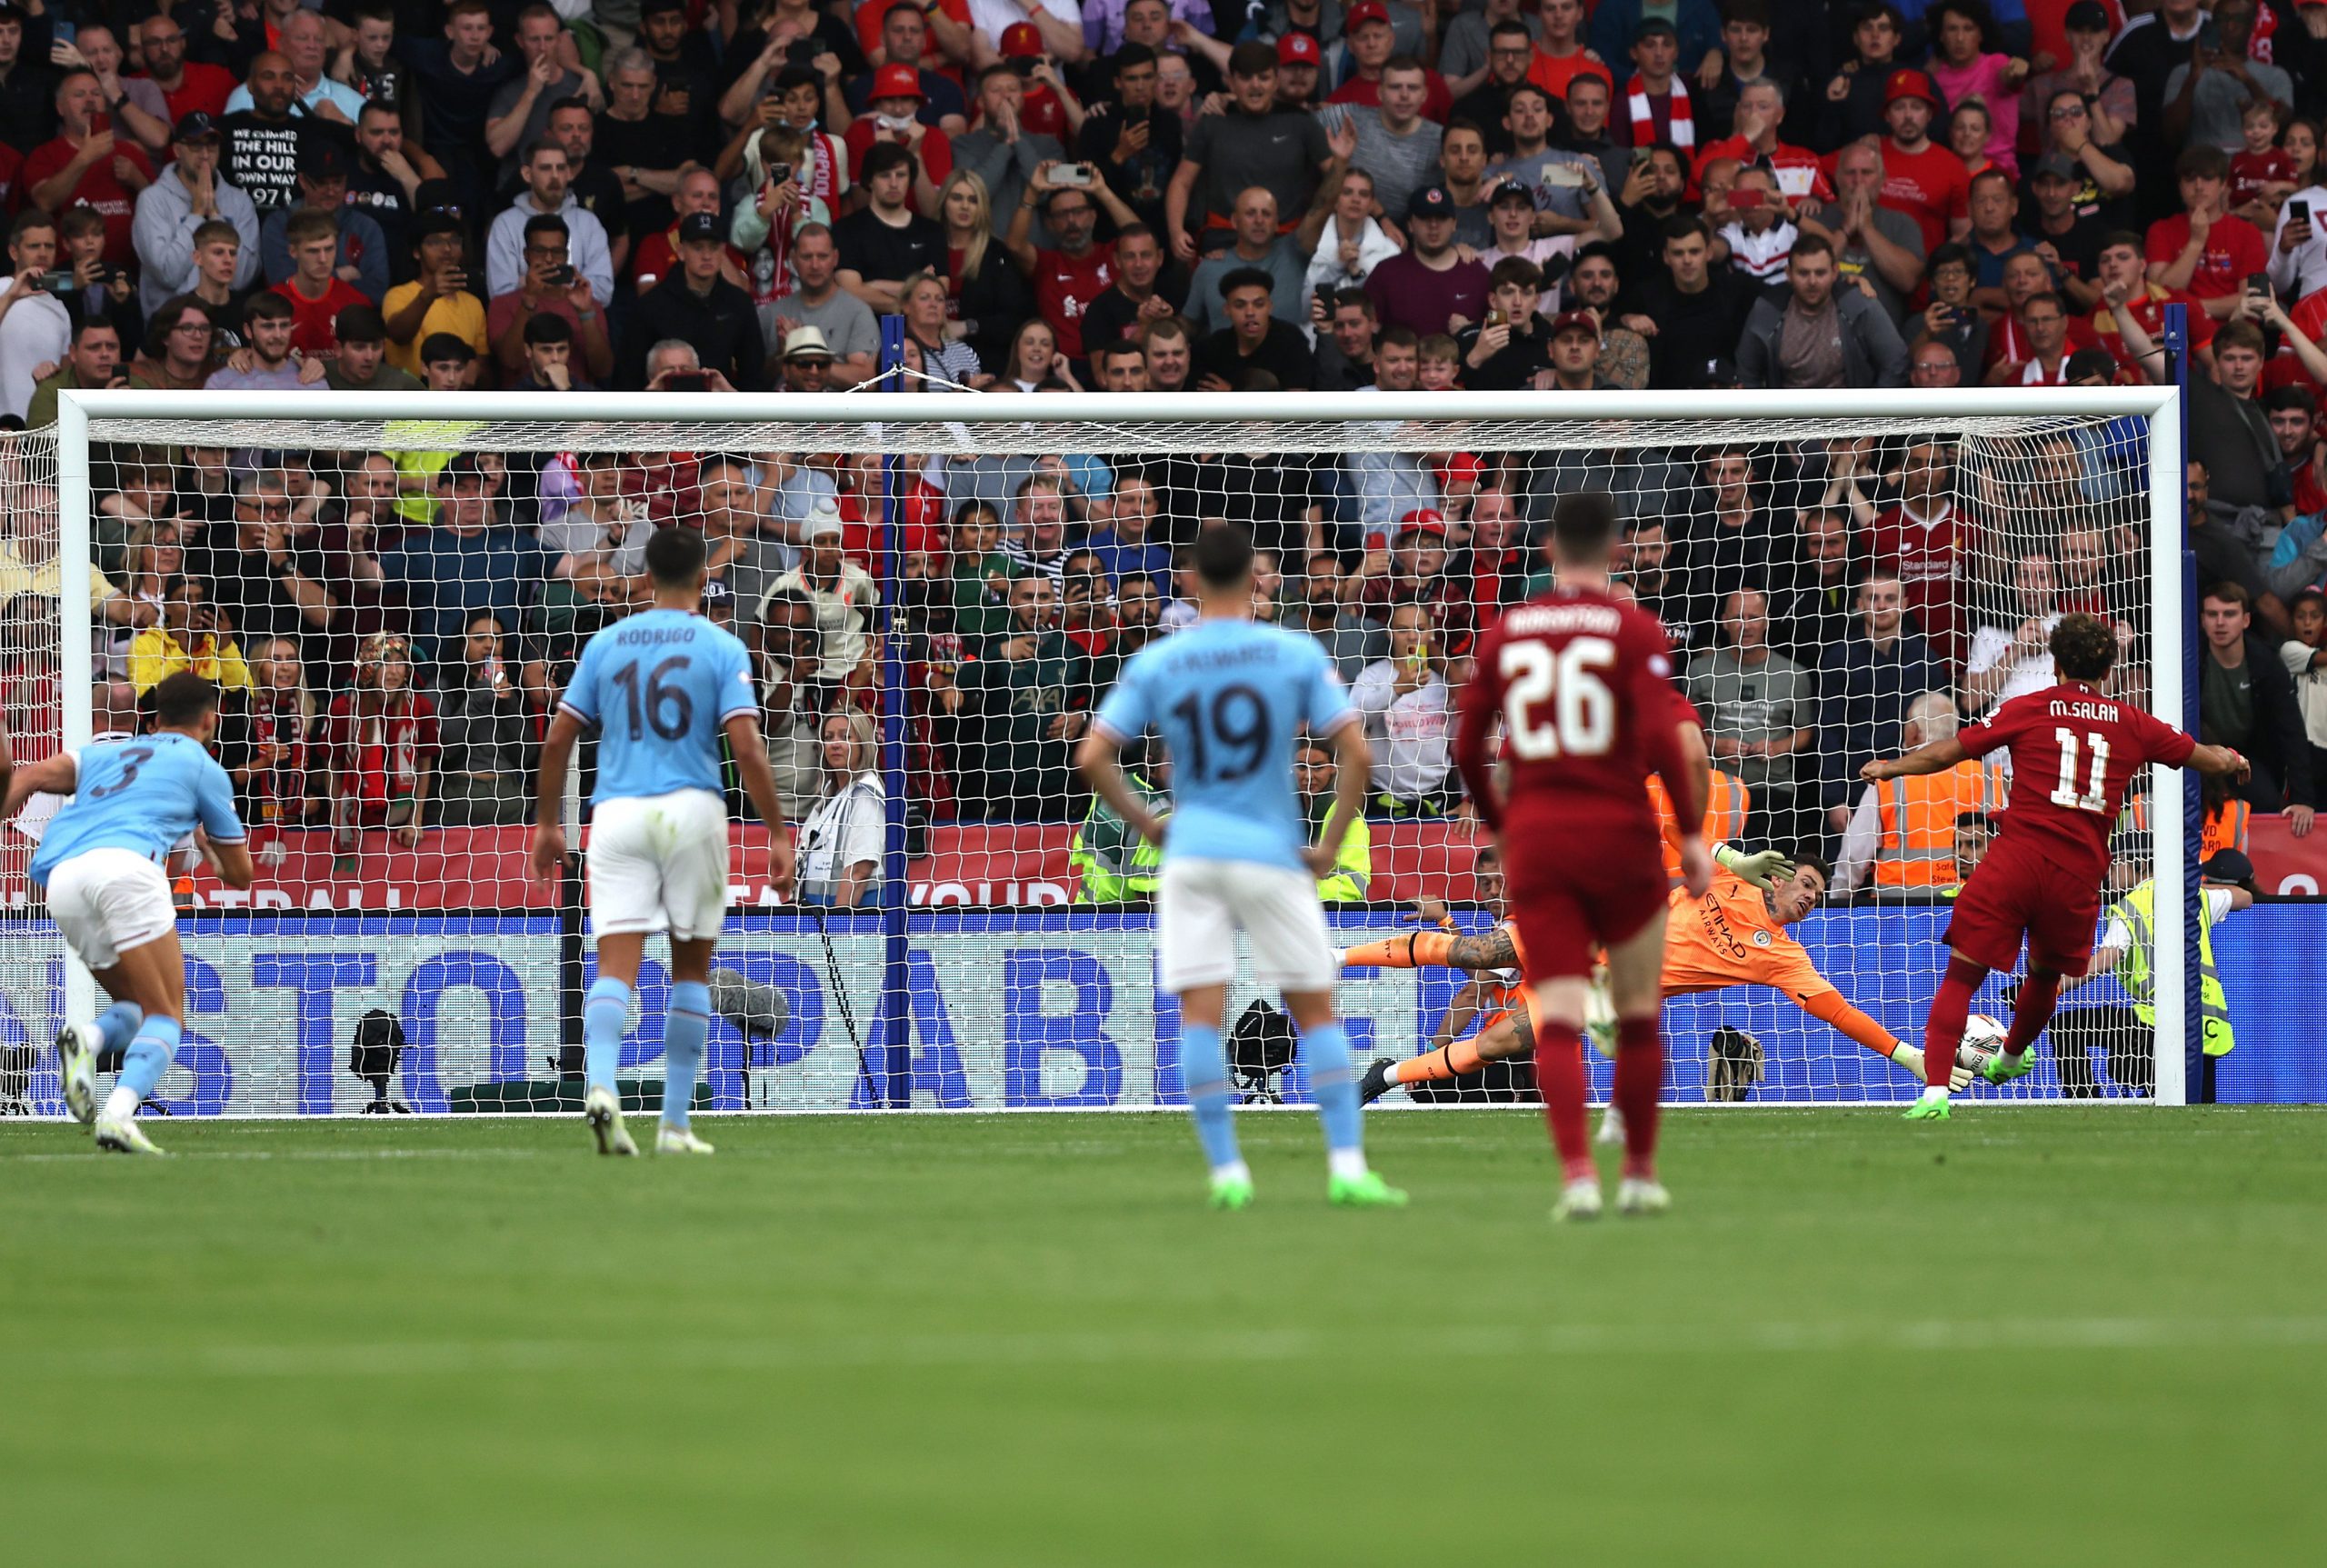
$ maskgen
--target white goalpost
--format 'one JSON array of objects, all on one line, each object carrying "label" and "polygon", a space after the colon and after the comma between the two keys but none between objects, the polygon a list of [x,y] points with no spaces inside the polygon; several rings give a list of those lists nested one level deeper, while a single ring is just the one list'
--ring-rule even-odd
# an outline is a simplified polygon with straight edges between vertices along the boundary
[{"label": "white goalpost", "polygon": [[[160,672],[195,667],[229,689],[221,753],[246,795],[262,880],[246,899],[196,876],[180,890],[191,974],[187,1048],[157,1095],[174,1114],[272,1115],[578,1108],[579,1009],[590,968],[579,875],[536,884],[524,865],[537,724],[582,641],[635,601],[639,542],[657,526],[697,525],[712,542],[718,614],[754,648],[767,732],[814,903],[779,904],[764,882],[765,835],[730,790],[736,850],[704,1107],[733,1111],[1141,1107],[1180,1104],[1175,1024],[1156,996],[1141,859],[1081,793],[1065,756],[1124,657],[1178,622],[1172,551],[1215,516],[1250,525],[1264,553],[1262,612],[1321,636],[1356,693],[1375,751],[1374,810],[1329,894],[1339,944],[1403,930],[1409,900],[1442,899],[1466,931],[1493,918],[1444,740],[1472,636],[1537,570],[1529,542],[1560,493],[1611,488],[1626,519],[1623,575],[1673,634],[1678,665],[1741,796],[1736,835],[1839,858],[1850,882],[1792,930],[1850,1002],[1918,1044],[1972,804],[1908,846],[1866,836],[1883,812],[1851,779],[1856,761],[1977,715],[2036,675],[2028,626],[2091,607],[2121,629],[2114,694],[2181,727],[2187,690],[2181,405],[2172,387],[1745,394],[631,394],[64,392],[55,428],[0,439],[12,534],[54,530],[55,593],[0,604],[10,679],[0,689],[20,761],[124,725]],[[2182,775],[2152,769],[2141,821],[2121,826],[2118,889],[2154,877],[2153,1034],[2123,1050],[2054,1049],[2000,1102],[2087,1095],[2182,1104],[2189,900]],[[1673,999],[1671,1101],[1705,1103],[1709,1032],[1752,1032],[1768,1060],[1749,1104],[1853,1104],[1912,1099],[1907,1075],[1766,990]],[[94,981],[65,954],[23,872],[36,824],[0,826],[0,1048],[16,1048],[25,1109],[61,1114],[50,1035],[96,1005]],[[1448,971],[1374,970],[1344,976],[1354,1051],[1404,1057],[1492,1014],[1493,994]],[[1883,634],[1864,693],[1843,645],[1864,632],[1864,581],[1896,582],[1913,643]],[[650,964],[621,1076],[658,1081],[661,972]],[[405,1044],[394,1066],[351,1072],[349,1041],[373,1010],[394,1014]],[[1449,1104],[1533,1098],[1506,1068],[1446,1089]],[[1303,1081],[1256,1061],[1247,1090],[1300,1100]],[[567,812],[586,833],[587,750]],[[1160,789],[1169,758],[1133,756]],[[2001,975],[1976,1006],[2002,1014]]]}]

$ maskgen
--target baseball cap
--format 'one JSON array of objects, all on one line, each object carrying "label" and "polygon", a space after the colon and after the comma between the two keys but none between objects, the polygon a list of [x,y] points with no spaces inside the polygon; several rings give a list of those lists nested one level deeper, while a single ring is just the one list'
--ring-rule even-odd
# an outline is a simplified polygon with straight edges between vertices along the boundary
[{"label": "baseball cap", "polygon": [[1442,514],[1435,509],[1423,508],[1407,513],[1401,517],[1398,531],[1401,534],[1420,532],[1444,537],[1448,532],[1447,524]]},{"label": "baseball cap", "polygon": [[1942,107],[1942,100],[1925,73],[1913,68],[1902,68],[1893,72],[1887,80],[1884,95],[1885,105],[1908,98],[1921,98],[1936,111]]},{"label": "baseball cap", "polygon": [[1306,33],[1291,32],[1281,36],[1277,42],[1277,55],[1280,65],[1299,64],[1322,66],[1322,51],[1315,37]]},{"label": "baseball cap", "polygon": [[870,100],[907,97],[925,101],[926,95],[922,86],[917,68],[910,65],[899,63],[884,65],[875,74],[870,95]]},{"label": "baseball cap", "polygon": [[1417,190],[1409,200],[1409,217],[1453,218],[1457,215],[1456,205],[1446,186],[1434,182]]},{"label": "baseball cap", "polygon": [[1491,207],[1508,203],[1523,204],[1533,211],[1539,207],[1536,193],[1529,185],[1515,179],[1504,179],[1496,184],[1489,194],[1487,205]]},{"label": "baseball cap", "polygon": [[177,121],[173,133],[173,143],[189,145],[206,140],[220,140],[223,134],[214,116],[209,113],[196,110],[185,115]]},{"label": "baseball cap", "polygon": [[796,325],[790,326],[785,337],[782,358],[786,361],[799,359],[820,358],[830,360],[835,358],[821,328],[809,325]]},{"label": "baseball cap", "polygon": [[1553,317],[1548,324],[1548,335],[1554,337],[1567,331],[1582,331],[1597,338],[1600,332],[1599,321],[1587,310],[1575,309],[1563,312]]},{"label": "baseball cap", "polygon": [[709,578],[704,582],[702,597],[705,609],[721,604],[731,604],[734,597],[733,590],[727,582],[721,578]]},{"label": "baseball cap", "polygon": [[428,335],[421,345],[420,360],[423,365],[445,361],[470,362],[477,356],[467,340],[454,334],[439,332]]},{"label": "baseball cap", "polygon": [[2072,183],[2079,183],[2082,177],[2078,165],[2067,155],[2058,153],[2049,153],[2035,161],[2029,176],[2031,181],[2051,177]]},{"label": "baseball cap", "polygon": [[1360,4],[1351,6],[1345,14],[1344,34],[1353,33],[1360,26],[1369,22],[1375,22],[1386,26],[1392,25],[1386,5],[1380,0],[1360,0]]},{"label": "baseball cap", "polygon": [[2065,9],[2062,25],[2066,31],[2082,32],[2112,32],[2112,28],[2107,8],[2098,0],[2076,0]]},{"label": "baseball cap", "polygon": [[2202,863],[2201,869],[2205,879],[2218,883],[2239,884],[2250,882],[2254,878],[2255,869],[2249,856],[2234,848],[2225,848],[2220,850]]},{"label": "baseball cap", "polygon": [[999,53],[1005,57],[1017,56],[1038,56],[1046,52],[1040,30],[1029,21],[1019,21],[1005,26],[998,42]]},{"label": "baseball cap", "polygon": [[318,136],[306,139],[299,148],[295,161],[296,172],[303,176],[316,180],[345,177],[348,172],[346,156],[344,150],[335,140]]},{"label": "baseball cap", "polygon": [[340,311],[335,321],[335,331],[337,340],[343,344],[354,343],[360,344],[385,343],[386,336],[384,318],[378,308],[367,304],[347,305]]},{"label": "baseball cap", "polygon": [[692,213],[682,216],[677,225],[677,241],[682,244],[705,240],[720,242],[724,239],[716,215],[709,213]]}]

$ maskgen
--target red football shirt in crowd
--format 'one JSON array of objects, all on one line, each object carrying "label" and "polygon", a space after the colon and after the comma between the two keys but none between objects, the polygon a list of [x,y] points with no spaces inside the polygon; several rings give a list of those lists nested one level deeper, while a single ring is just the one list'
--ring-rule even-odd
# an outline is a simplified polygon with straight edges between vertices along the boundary
[{"label": "red football shirt in crowd", "polygon": [[335,327],[337,315],[347,306],[376,303],[342,279],[334,275],[324,295],[312,301],[299,292],[295,279],[286,279],[270,291],[290,301],[294,310],[293,346],[305,355],[335,355],[338,345]]},{"label": "red football shirt in crowd", "polygon": [[[2202,300],[2242,293],[2247,276],[2268,270],[2268,246],[2259,231],[2244,220],[2232,215],[2215,219],[2208,232],[2202,251],[2186,287],[2189,294]],[[2189,215],[2182,212],[2152,224],[2147,232],[2144,259],[2152,265],[2175,262],[2191,239],[2192,225]]]},{"label": "red football shirt in crowd", "polygon": [[1039,250],[1034,279],[1037,315],[1054,328],[1059,354],[1077,360],[1084,355],[1081,320],[1088,306],[1114,283],[1113,242],[1100,242],[1079,258],[1059,250]]},{"label": "red football shirt in crowd", "polygon": [[1967,217],[1970,176],[1960,155],[1933,141],[1913,155],[1901,150],[1893,141],[1886,140],[1881,148],[1885,178],[1878,204],[1912,216],[1923,230],[1926,255],[1949,239],[1952,220]]},{"label": "red football shirt in crowd", "polygon": [[[127,159],[150,183],[155,176],[154,167],[143,150],[125,135],[116,138],[114,155],[90,165],[64,200],[54,204],[55,211],[83,205],[97,212],[105,220],[106,239],[104,259],[109,265],[125,266],[135,258],[131,236],[135,193],[116,177],[114,159]],[[18,171],[12,197],[20,207],[32,205],[31,194],[35,187],[68,167],[77,152],[74,144],[61,135],[33,150]]]},{"label": "red football shirt in crowd", "polygon": [[1951,501],[1941,498],[1931,514],[1918,519],[1903,504],[1880,514],[1862,542],[1867,559],[1900,576],[1907,607],[1936,653],[1951,663],[1959,663],[1963,654],[1958,589],[1962,562],[1972,547],[1976,530]]}]

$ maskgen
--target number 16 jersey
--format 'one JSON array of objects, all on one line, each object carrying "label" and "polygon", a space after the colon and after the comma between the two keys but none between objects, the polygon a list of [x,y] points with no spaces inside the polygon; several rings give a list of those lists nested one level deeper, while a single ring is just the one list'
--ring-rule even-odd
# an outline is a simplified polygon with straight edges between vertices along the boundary
[{"label": "number 16 jersey", "polygon": [[601,733],[593,803],[659,795],[684,789],[721,791],[721,734],[726,720],[739,714],[757,714],[757,700],[748,652],[739,639],[695,613],[659,608],[635,614],[592,636],[560,701],[561,706]]},{"label": "number 16 jersey", "polygon": [[1173,811],[1164,857],[1237,861],[1300,871],[1307,831],[1293,780],[1293,763],[1302,732],[1322,740],[1358,719],[1322,645],[1304,634],[1238,619],[1206,618],[1136,654],[1095,717],[1098,729],[1121,746],[1154,729],[1170,756]]},{"label": "number 16 jersey", "polygon": [[2192,737],[2136,707],[2112,699],[2082,684],[2064,683],[2005,702],[1992,715],[1960,729],[1957,738],[1974,758],[2008,746],[2012,762],[2012,788],[2000,821],[1998,846],[2034,853],[2098,887],[2109,870],[2109,839],[2132,778],[2142,766],[2153,762],[2178,768],[2186,764],[2197,744]]}]

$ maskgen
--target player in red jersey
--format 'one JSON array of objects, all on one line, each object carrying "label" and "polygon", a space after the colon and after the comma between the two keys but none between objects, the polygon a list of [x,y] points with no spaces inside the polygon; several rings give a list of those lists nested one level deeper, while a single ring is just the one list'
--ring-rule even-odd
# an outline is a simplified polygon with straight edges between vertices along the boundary
[{"label": "player in red jersey", "polygon": [[[1456,759],[1482,821],[1500,836],[1519,935],[1530,958],[1536,1078],[1565,1177],[1554,1218],[1596,1218],[1603,1198],[1588,1138],[1581,1044],[1594,944],[1606,947],[1618,1027],[1613,1102],[1623,1110],[1627,1148],[1616,1206],[1622,1213],[1656,1213],[1670,1204],[1653,1165],[1663,1069],[1660,981],[1668,882],[1644,781],[1652,771],[1664,779],[1679,822],[1701,823],[1710,770],[1696,717],[1672,684],[1668,644],[1655,619],[1611,593],[1608,572],[1616,524],[1615,503],[1604,491],[1563,495],[1554,511],[1551,542],[1559,586],[1510,611],[1478,641],[1474,679],[1463,690]],[[1701,832],[1682,834],[1683,880],[1698,895],[1709,887],[1713,866]],[[1508,793],[1497,779],[1493,730],[1501,720]]]},{"label": "player in red jersey", "polygon": [[2031,1047],[2052,1016],[2064,974],[2082,975],[2091,955],[2109,861],[2109,838],[2129,784],[2142,765],[2152,762],[2245,780],[2247,760],[2229,748],[2203,744],[2148,714],[2105,696],[2100,687],[2117,657],[2116,638],[2108,624],[2086,614],[2062,616],[2049,640],[2059,684],[2006,703],[1988,718],[1902,758],[1872,760],[1861,772],[1869,782],[1937,772],[2008,746],[2015,784],[1995,842],[1958,896],[1946,938],[1952,956],[1924,1026],[1926,1090],[1906,1116],[1918,1120],[1949,1118],[1948,1065],[1955,1061],[1972,996],[1991,971],[2012,969],[2025,936],[2030,959],[2004,1047],[1983,1074],[1997,1083],[2023,1075],[2032,1065]]}]

